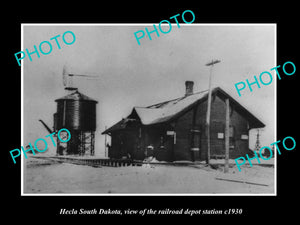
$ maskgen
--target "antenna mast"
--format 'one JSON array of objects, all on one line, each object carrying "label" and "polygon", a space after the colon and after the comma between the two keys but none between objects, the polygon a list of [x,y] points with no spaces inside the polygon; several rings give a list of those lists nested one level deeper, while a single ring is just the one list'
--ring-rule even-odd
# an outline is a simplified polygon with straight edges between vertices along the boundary
[{"label": "antenna mast", "polygon": [[254,151],[259,151],[261,147],[260,144],[259,135],[260,137],[259,130],[258,128],[257,130],[257,138]]},{"label": "antenna mast", "polygon": [[74,76],[79,77],[90,77],[96,79],[97,79],[98,76],[96,75],[86,75],[76,74],[72,74],[68,72],[65,65],[64,64],[63,71],[63,84],[65,88],[63,89],[71,91],[79,89],[75,87],[74,88],[73,82],[73,78]]}]

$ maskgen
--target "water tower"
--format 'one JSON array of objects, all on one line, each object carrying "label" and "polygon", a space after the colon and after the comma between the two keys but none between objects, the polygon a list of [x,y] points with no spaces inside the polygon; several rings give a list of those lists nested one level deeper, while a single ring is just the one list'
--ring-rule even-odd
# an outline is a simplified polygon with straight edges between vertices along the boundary
[{"label": "water tower", "polygon": [[[57,110],[54,116],[54,131],[57,132],[64,127],[70,131],[71,137],[70,141],[65,143],[57,139],[57,155],[94,155],[94,141],[96,126],[96,107],[97,101],[79,92],[77,88],[73,87],[72,80],[74,76],[91,77],[90,75],[85,75],[67,74],[64,67],[63,76],[63,82],[66,90],[68,94],[66,96],[56,99],[55,102],[57,102]],[[68,133],[62,134],[61,132],[60,136],[68,135]]]}]

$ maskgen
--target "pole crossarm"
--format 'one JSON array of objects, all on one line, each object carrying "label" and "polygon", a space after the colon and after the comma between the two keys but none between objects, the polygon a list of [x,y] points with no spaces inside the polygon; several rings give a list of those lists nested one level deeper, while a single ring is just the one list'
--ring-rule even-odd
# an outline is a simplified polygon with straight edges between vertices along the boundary
[{"label": "pole crossarm", "polygon": [[211,60],[213,61],[204,65],[209,66],[211,66],[222,61],[218,60]]}]

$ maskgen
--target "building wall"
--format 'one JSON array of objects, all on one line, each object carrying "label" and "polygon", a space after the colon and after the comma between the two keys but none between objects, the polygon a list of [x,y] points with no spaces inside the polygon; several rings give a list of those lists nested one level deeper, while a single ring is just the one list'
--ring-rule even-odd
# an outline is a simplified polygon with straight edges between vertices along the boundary
[{"label": "building wall", "polygon": [[121,158],[122,152],[122,146],[119,132],[113,132],[111,135],[111,145],[109,149],[108,150],[108,157],[111,158]]},{"label": "building wall", "polygon": [[168,136],[167,133],[168,127],[167,127],[163,125],[159,125],[161,126],[148,127],[144,129],[145,136],[146,136],[144,140],[145,144],[144,148],[147,149],[147,146],[152,146],[154,150],[150,150],[147,154],[147,156],[154,156],[157,160],[162,161],[172,161],[173,145],[173,137]]},{"label": "building wall", "polygon": [[[213,96],[212,100],[211,111],[210,131],[211,145],[211,156],[216,155],[225,155],[225,133],[226,107],[225,103],[221,98],[217,96]],[[247,120],[236,111],[234,107],[230,106],[230,129],[233,130],[232,137],[230,137],[230,146],[229,157],[232,158],[246,154],[248,151],[249,139],[243,140],[241,138],[242,134],[244,135],[248,135],[248,124]],[[207,101],[199,106],[200,113],[202,118],[199,118],[199,121],[202,125],[203,131],[201,136],[202,140],[202,145],[201,158],[205,159],[207,152],[207,136],[205,130],[205,120],[202,119],[206,117]]]},{"label": "building wall", "polygon": [[[145,157],[154,156],[157,160],[164,161],[171,161],[172,157],[172,149],[173,139],[166,135],[168,129],[166,126],[162,126],[148,127],[141,126],[137,128],[130,128],[118,131],[112,133],[111,142],[111,147],[109,151],[109,158],[117,158],[119,159],[123,157],[128,156],[128,152],[132,158],[138,160],[144,160]],[[154,150],[149,150],[147,146],[152,146]]]},{"label": "building wall", "polygon": [[[234,140],[232,140],[234,147],[230,149],[229,154],[230,158],[235,158],[240,156],[244,156],[245,154],[249,153],[249,134],[248,125],[248,121],[241,115],[235,110],[233,108],[233,110],[230,117],[230,125],[233,126],[234,134]],[[248,138],[248,139],[242,139],[242,135],[247,136]]]},{"label": "building wall", "polygon": [[190,131],[192,127],[193,115],[193,110],[190,110],[182,116],[177,119],[175,125],[176,139],[176,143],[174,147],[174,160],[191,160],[191,153],[190,149],[191,145],[191,133]]},{"label": "building wall", "polygon": [[[143,160],[146,156],[145,151],[149,145],[153,146],[153,151],[149,152],[148,156],[152,154],[157,160],[171,161],[176,160],[205,160],[207,153],[207,138],[205,125],[207,109],[207,101],[204,101],[191,109],[171,123],[172,127],[170,124],[150,127],[141,126],[141,134],[138,129],[127,129],[121,132],[114,132],[112,135],[112,145],[109,153],[109,157],[114,158],[120,158],[129,152],[133,158]],[[211,127],[210,131],[211,143],[211,156],[218,155],[225,155],[225,116],[226,108],[225,103],[219,96],[212,96],[211,115]],[[230,108],[230,125],[233,132],[230,141],[230,158],[235,158],[249,153],[248,147],[250,143],[248,139],[243,140],[241,135],[248,135],[248,121],[233,108]],[[176,144],[174,144],[174,136],[167,136],[167,130],[174,130],[176,134]],[[195,148],[199,147],[199,151],[191,151],[191,147]],[[195,135],[199,135],[197,140],[194,139]],[[195,134],[195,130],[200,131]]]},{"label": "building wall", "polygon": [[[175,128],[176,134],[176,144],[174,150],[174,159],[177,160],[199,160],[205,160],[207,153],[207,137],[205,123],[206,123],[207,101],[204,101],[197,106],[195,119],[193,124],[193,114],[196,112],[192,109],[187,112],[176,120],[176,124]],[[210,131],[211,145],[211,156],[220,156],[225,155],[225,120],[226,106],[224,101],[218,96],[212,96]],[[242,140],[241,136],[244,135],[248,136],[248,127],[247,120],[238,113],[234,108],[230,108],[230,125],[233,132],[233,137],[230,138],[230,158],[235,158],[250,152],[248,151],[249,139]],[[192,143],[192,130],[196,130],[200,130],[200,140],[196,142],[200,145],[199,151],[191,151]],[[193,153],[195,157],[192,157]]]}]

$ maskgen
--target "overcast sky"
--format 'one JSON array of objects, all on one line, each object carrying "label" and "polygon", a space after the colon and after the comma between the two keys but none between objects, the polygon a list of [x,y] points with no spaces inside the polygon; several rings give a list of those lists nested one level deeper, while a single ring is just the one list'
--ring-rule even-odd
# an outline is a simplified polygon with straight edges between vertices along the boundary
[{"label": "overcast sky", "polygon": [[[62,79],[63,66],[65,65],[69,73],[97,75],[99,79],[95,80],[76,77],[73,82],[80,92],[98,101],[97,110],[96,155],[103,155],[104,149],[104,138],[101,134],[105,126],[109,127],[130,113],[134,106],[146,106],[183,96],[185,91],[184,81],[189,80],[195,81],[194,92],[208,89],[209,69],[205,64],[215,58],[222,61],[213,68],[212,87],[219,86],[267,125],[262,131],[261,144],[267,146],[274,141],[275,117],[274,91],[275,85],[274,78],[272,84],[258,88],[253,86],[254,91],[250,93],[249,89],[245,90],[240,98],[235,89],[234,84],[247,79],[254,80],[253,76],[269,70],[276,65],[275,56],[276,52],[275,25],[205,25],[195,24],[187,25],[181,24],[180,29],[173,23],[171,32],[167,34],[160,33],[160,38],[154,32],[150,41],[147,36],[140,40],[141,45],[137,44],[134,34],[137,30],[153,29],[152,24],[126,25],[59,25],[23,25],[23,50],[33,51],[33,45],[39,46],[41,41],[50,41],[53,45],[53,51],[48,55],[32,56],[32,63],[27,57],[23,60],[24,116],[24,146],[38,138],[44,138],[48,133],[38,120],[42,118],[52,129],[53,123],[53,115],[57,109],[54,100],[67,94],[64,89]],[[61,35],[66,31],[72,31],[77,38],[73,45],[67,45],[58,37],[61,49],[57,49],[55,42],[49,39],[59,34]],[[256,131],[250,135],[250,147],[254,148]]]}]

